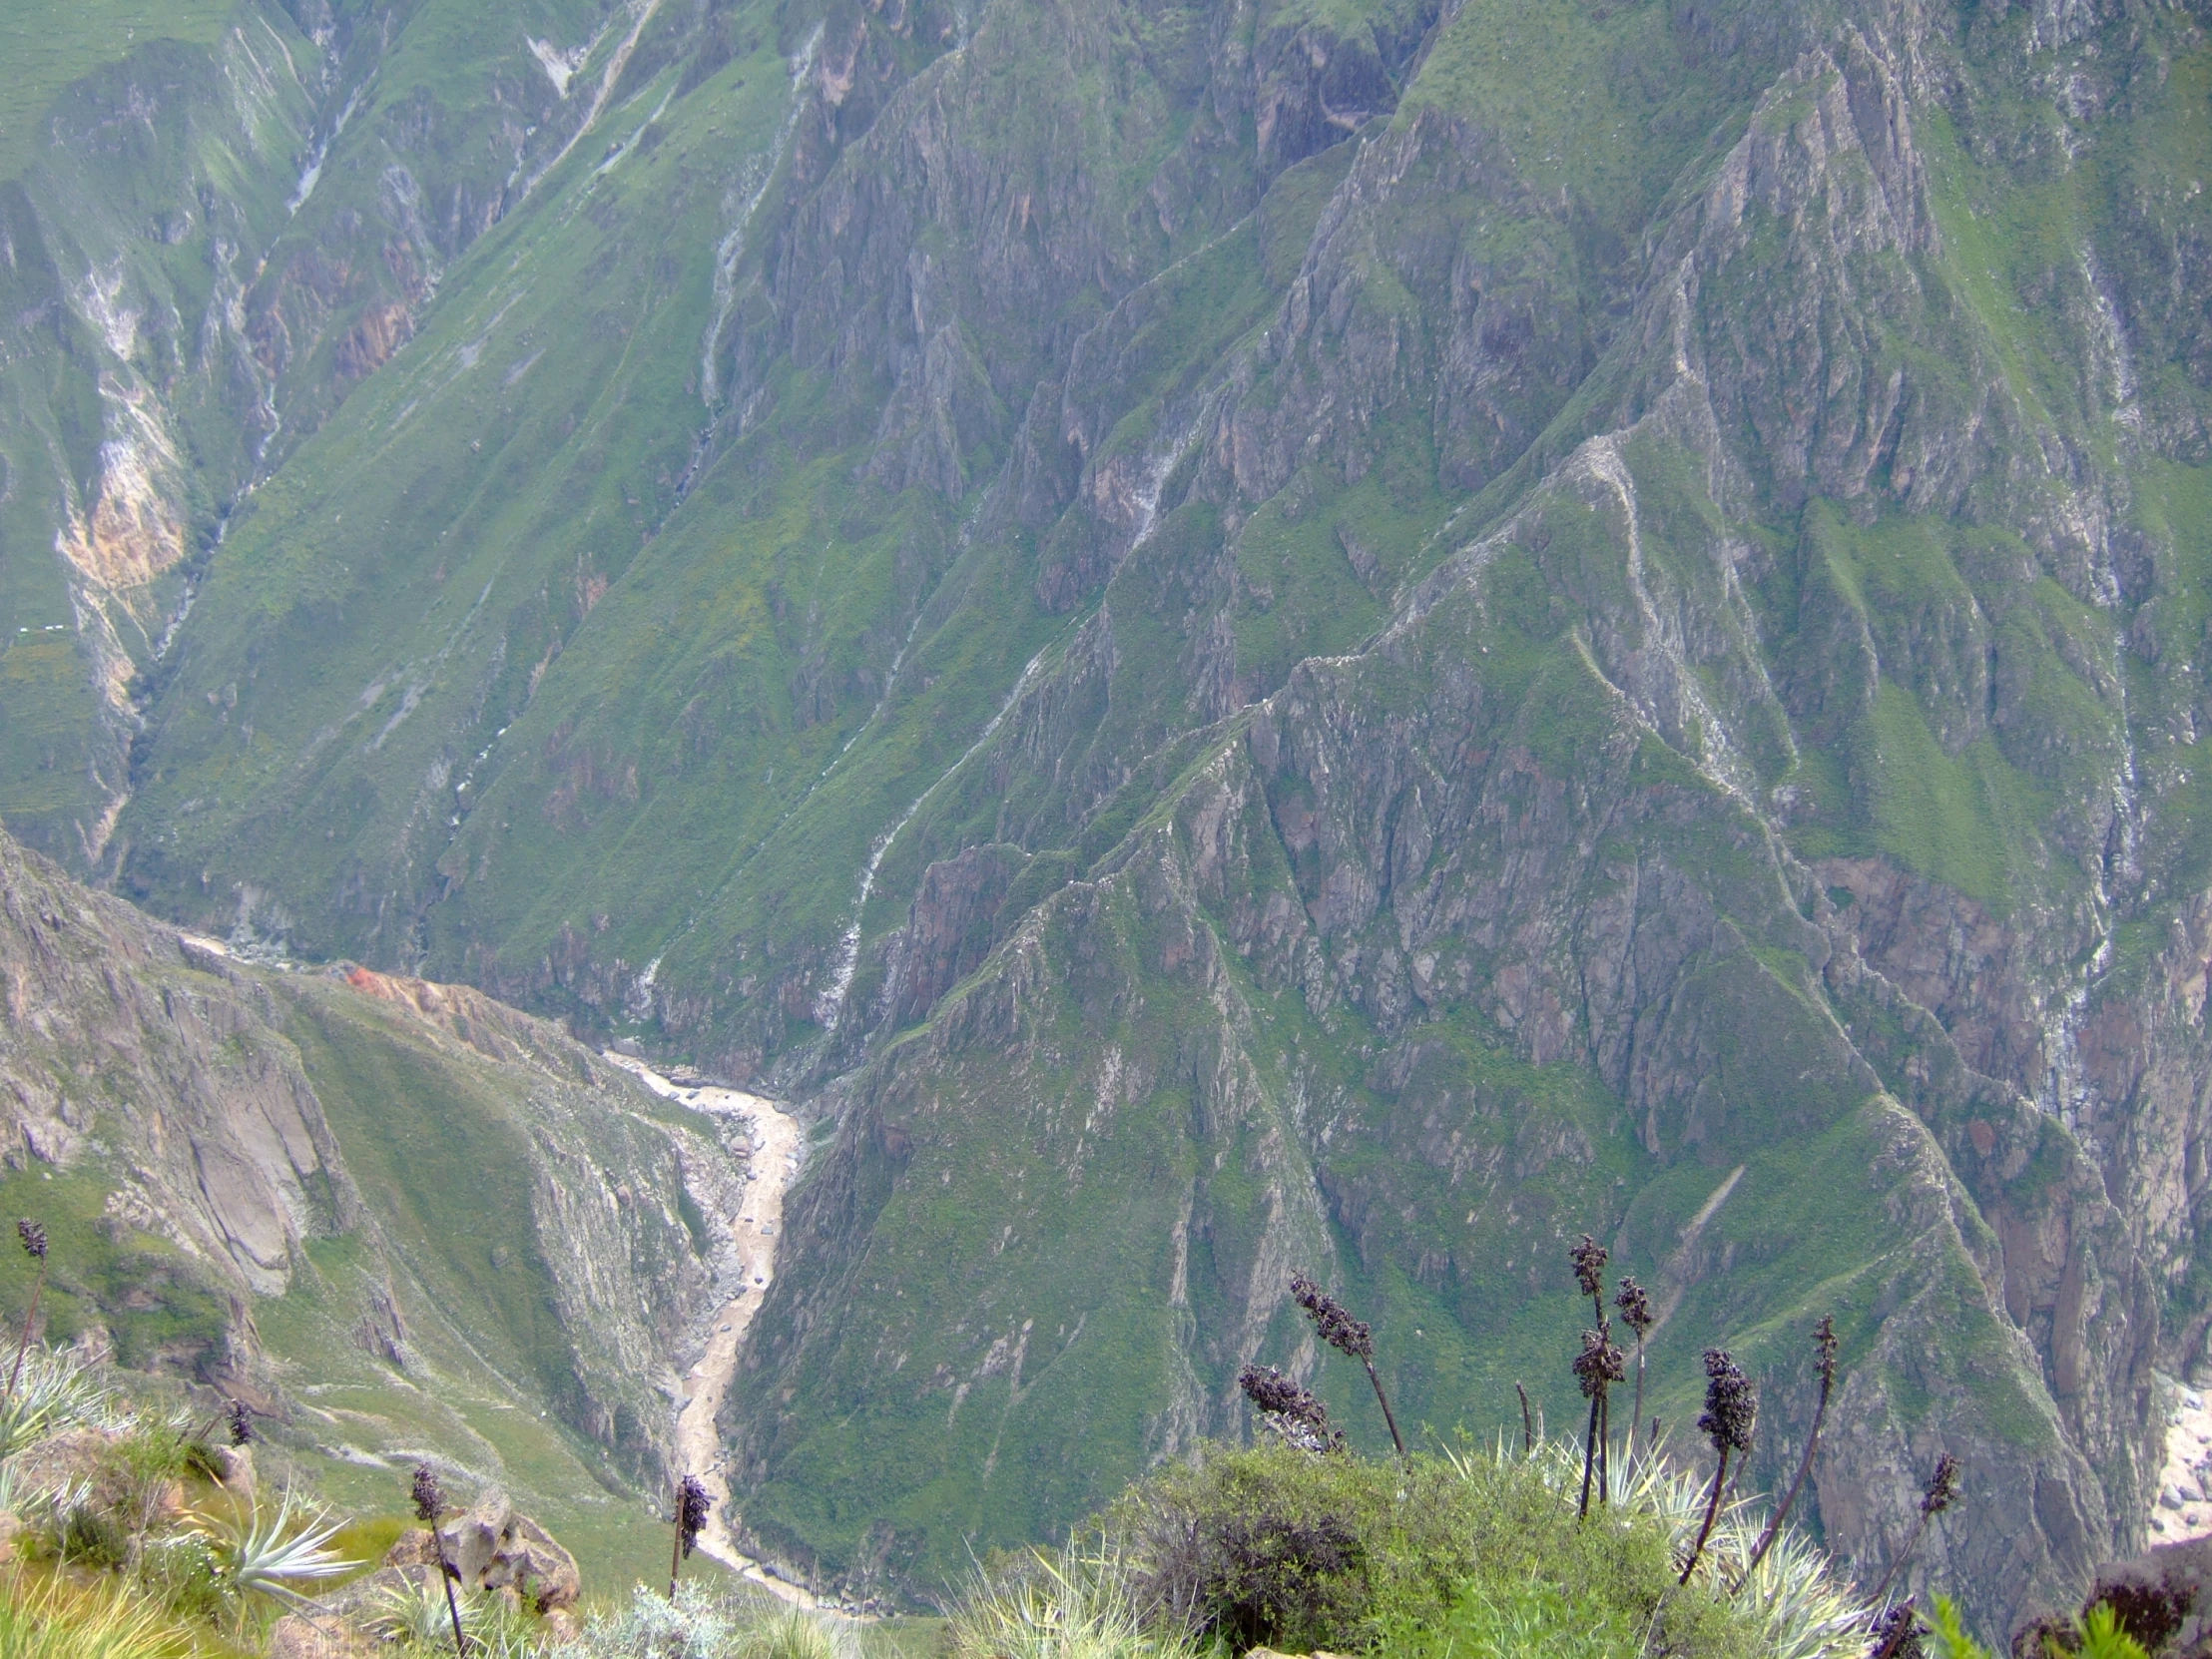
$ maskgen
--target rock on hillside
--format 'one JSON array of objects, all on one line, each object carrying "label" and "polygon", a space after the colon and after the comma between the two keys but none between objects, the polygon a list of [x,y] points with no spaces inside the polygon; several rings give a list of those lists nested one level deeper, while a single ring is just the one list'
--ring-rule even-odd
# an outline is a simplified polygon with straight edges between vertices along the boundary
[{"label": "rock on hillside", "polygon": [[[18,1213],[48,1217],[54,1238],[48,1336],[108,1350],[129,1367],[173,1373],[255,1398],[308,1445],[346,1447],[370,1465],[388,1446],[374,1412],[399,1445],[431,1445],[466,1470],[528,1486],[552,1474],[517,1441],[503,1447],[448,1421],[427,1397],[485,1394],[506,1411],[554,1412],[571,1440],[575,1474],[603,1464],[607,1480],[660,1480],[674,1422],[667,1401],[691,1328],[721,1303],[736,1256],[707,1215],[733,1213],[744,1165],[710,1121],[672,1110],[557,1030],[468,989],[353,970],[337,975],[250,963],[75,883],[0,831],[0,969],[8,1010],[0,1052],[0,1190]],[[333,1416],[315,1403],[336,1393],[356,1407]]]}]

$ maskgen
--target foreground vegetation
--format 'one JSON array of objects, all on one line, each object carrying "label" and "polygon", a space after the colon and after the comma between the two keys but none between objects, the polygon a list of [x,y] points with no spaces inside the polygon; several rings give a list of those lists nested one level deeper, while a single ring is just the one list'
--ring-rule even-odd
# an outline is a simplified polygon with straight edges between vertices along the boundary
[{"label": "foreground vegetation", "polygon": [[[1939,1457],[1914,1533],[1870,1598],[1786,1519],[1817,1451],[1839,1346],[1829,1319],[1814,1330],[1822,1400],[1798,1477],[1775,1507],[1735,1494],[1729,1458],[1750,1449],[1758,1417],[1757,1387],[1725,1351],[1708,1351],[1706,1410],[1697,1424],[1715,1456],[1710,1476],[1665,1443],[1611,1432],[1610,1392],[1628,1382],[1631,1355],[1611,1342],[1617,1312],[1641,1362],[1650,1304],[1633,1278],[1608,1295],[1606,1250],[1585,1235],[1569,1259],[1594,1323],[1571,1366],[1590,1406],[1580,1443],[1539,1434],[1412,1453],[1398,1433],[1367,1324],[1310,1279],[1294,1280],[1293,1297],[1324,1346],[1362,1365],[1389,1430],[1393,1456],[1359,1456],[1318,1395],[1277,1370],[1248,1365],[1240,1381],[1263,1434],[1256,1447],[1216,1445],[1154,1471],[1081,1527],[1058,1552],[1005,1555],[975,1568],[934,1645],[949,1659],[1176,1659],[1327,1650],[1440,1659],[1512,1655],[1899,1659],[1926,1652],[1918,1608],[1883,1595],[1924,1528],[1952,1502],[1958,1465]],[[489,1659],[858,1659],[864,1644],[856,1621],[793,1608],[752,1589],[685,1582],[683,1566],[709,1513],[706,1490],[688,1475],[679,1484],[669,1584],[578,1619],[536,1578],[481,1591],[451,1562],[442,1522],[456,1512],[429,1466],[412,1473],[413,1543],[383,1520],[343,1524],[290,1490],[265,1490],[253,1465],[254,1412],[232,1399],[204,1421],[136,1406],[71,1354],[33,1346],[27,1328],[0,1392],[0,1499],[13,1563],[0,1579],[0,1659],[137,1659],[288,1651],[277,1619],[305,1620],[291,1634],[400,1655],[446,1652]],[[2146,1659],[2104,1612],[2058,1653]],[[1946,1603],[1927,1631],[1947,1659],[1984,1659]],[[17,1228],[33,1266],[32,1319],[47,1277],[46,1230],[27,1220]],[[386,1570],[333,1603],[313,1595],[361,1574],[380,1543]]]},{"label": "foreground vegetation", "polygon": [[[1138,1480],[1058,1549],[1001,1555],[977,1565],[930,1648],[943,1659],[1235,1659],[1258,1652],[1386,1654],[1398,1659],[1990,1659],[1949,1602],[1887,1597],[1922,1536],[1957,1499],[1959,1462],[1939,1454],[1910,1534],[1869,1594],[1788,1519],[1819,1452],[1842,1345],[1828,1317],[1811,1332],[1820,1389],[1801,1464],[1777,1503],[1739,1494],[1728,1473],[1759,1429],[1758,1386],[1725,1350],[1707,1350],[1705,1408],[1696,1425],[1712,1455],[1711,1473],[1642,1421],[1641,1374],[1653,1308],[1634,1277],[1608,1283],[1608,1250],[1586,1234],[1568,1254],[1577,1298],[1591,1315],[1570,1368],[1589,1405],[1580,1441],[1542,1434],[1524,1407],[1521,1437],[1408,1450],[1378,1367],[1372,1328],[1304,1275],[1289,1288],[1322,1347],[1362,1366],[1390,1436],[1390,1456],[1361,1456],[1318,1394],[1278,1369],[1247,1364],[1239,1377],[1261,1443],[1209,1445]],[[135,1403],[81,1357],[31,1340],[50,1265],[46,1228],[26,1219],[16,1229],[31,1266],[30,1310],[0,1387],[0,1659],[159,1659],[310,1651],[496,1659],[847,1659],[912,1650],[846,1616],[791,1606],[750,1585],[704,1584],[684,1570],[711,1512],[707,1488],[688,1473],[677,1482],[668,1583],[577,1617],[574,1560],[498,1500],[447,1533],[457,1508],[427,1463],[411,1473],[411,1519],[338,1520],[291,1488],[272,1492],[256,1475],[254,1409],[233,1397],[204,1418]],[[2052,1659],[2141,1659],[2180,1630],[2185,1604],[2141,1642],[2108,1603],[2074,1626],[2045,1625],[2033,1641]],[[508,1564],[508,1576],[462,1565],[464,1535]],[[1637,1378],[1625,1432],[1612,1431],[1611,1392],[1628,1386]],[[531,1537],[539,1554],[497,1554]]]},{"label": "foreground vegetation", "polygon": [[1703,1519],[1701,1483],[1651,1459],[1627,1461],[1611,1505],[1578,1519],[1579,1451],[1546,1440],[1528,1448],[1461,1449],[1397,1461],[1309,1452],[1288,1444],[1214,1450],[1139,1485],[1059,1555],[1014,1561],[978,1575],[951,1620],[950,1648],[959,1659],[1045,1659],[1072,1653],[1183,1654],[1327,1650],[1438,1656],[1494,1653],[1764,1655],[1793,1659],[1864,1654],[1873,1610],[1832,1572],[1820,1552],[1794,1534],[1744,1577],[1764,1517],[1732,1503],[1691,1582],[1677,1582],[1683,1554]]},{"label": "foreground vegetation", "polygon": [[[1057,1551],[1001,1556],[977,1567],[930,1648],[950,1659],[1224,1659],[1260,1648],[1449,1659],[1757,1656],[1761,1659],[1990,1658],[1938,1601],[1930,1627],[1903,1640],[1811,1540],[1752,1500],[1731,1496],[1708,1519],[1711,1480],[1655,1454],[1614,1449],[1608,1502],[1583,1506],[1586,1446],[1550,1438],[1374,1458],[1277,1434],[1255,1447],[1213,1446],[1140,1482]],[[287,1611],[316,1612],[310,1592],[361,1567],[338,1549],[392,1530],[371,1522],[341,1529],[290,1495],[241,1489],[217,1426],[138,1410],[70,1359],[31,1348],[20,1386],[0,1408],[0,1502],[16,1520],[13,1561],[0,1574],[0,1659],[222,1659],[265,1652],[275,1620]],[[690,1578],[669,1593],[645,1587],[573,1624],[539,1618],[513,1596],[464,1593],[456,1602],[463,1644],[486,1659],[845,1659],[916,1650],[853,1620],[795,1609],[750,1588]],[[387,1594],[364,1624],[376,1652],[402,1656],[454,1652],[451,1608],[428,1582],[415,1594]],[[2145,1653],[2099,1608],[2074,1643],[2083,1659],[2145,1659]]]},{"label": "foreground vegetation", "polygon": [[[1706,1480],[1649,1455],[1618,1454],[1608,1503],[1582,1511],[1583,1448],[1550,1439],[1378,1459],[1277,1434],[1256,1448],[1213,1447],[1136,1485],[1056,1554],[1003,1558],[979,1570],[957,1599],[942,1642],[954,1659],[1240,1654],[1256,1646],[1432,1655],[1507,1653],[1837,1656],[1865,1653],[1873,1610],[1793,1531],[1752,1564],[1766,1518],[1741,1499],[1724,1505],[1688,1580],[1682,1566],[1706,1521]],[[320,1616],[312,1594],[365,1568],[343,1548],[378,1535],[374,1525],[344,1528],[296,1496],[255,1486],[251,1415],[239,1406],[201,1422],[136,1406],[74,1358],[33,1346],[0,1408],[0,1505],[14,1518],[13,1561],[0,1579],[0,1659],[67,1654],[109,1659],[260,1653],[282,1614]],[[457,1641],[492,1659],[833,1659],[860,1649],[859,1627],[692,1581],[600,1610],[577,1626],[539,1618],[515,1596],[465,1594],[450,1608],[433,1579],[351,1615],[392,1654],[452,1652]]]}]

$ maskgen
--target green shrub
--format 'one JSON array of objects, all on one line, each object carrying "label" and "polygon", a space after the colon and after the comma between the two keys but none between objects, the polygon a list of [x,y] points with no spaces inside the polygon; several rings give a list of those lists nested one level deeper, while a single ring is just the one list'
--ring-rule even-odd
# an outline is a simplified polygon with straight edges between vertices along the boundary
[{"label": "green shrub", "polygon": [[1640,1652],[1645,1629],[1621,1609],[1593,1593],[1534,1578],[1469,1585],[1438,1623],[1409,1630],[1386,1640],[1387,1652],[1417,1659],[1520,1659],[1539,1653],[1546,1659],[1611,1659]]},{"label": "green shrub", "polygon": [[[2147,1648],[2126,1630],[2113,1603],[2101,1600],[2077,1621],[2070,1640],[2046,1634],[2043,1641],[2047,1659],[2148,1659]],[[1947,1602],[1939,1602],[1936,1617],[1938,1639],[1944,1644],[1944,1659],[1990,1659],[1987,1650],[1961,1636],[1955,1612]]]},{"label": "green shrub", "polygon": [[1616,1504],[1578,1525],[1572,1500],[1577,1469],[1560,1447],[1540,1446],[1532,1456],[1418,1456],[1405,1463],[1307,1453],[1285,1444],[1246,1449],[1213,1448],[1136,1486],[1105,1518],[1106,1533],[1127,1561],[1136,1602],[1203,1641],[1219,1637],[1237,1652],[1258,1644],[1284,1649],[1450,1646],[1454,1635],[1509,1628],[1549,1601],[1572,1606],[1592,1628],[1633,1630],[1632,1649],[1647,1631],[1671,1653],[1738,1652],[1756,1645],[1752,1626],[1704,1579],[1677,1589],[1672,1525],[1631,1505]]},{"label": "green shrub", "polygon": [[113,1509],[87,1502],[73,1504],[59,1514],[58,1554],[64,1562],[81,1567],[108,1570],[120,1569],[130,1558],[132,1537],[124,1518]]},{"label": "green shrub", "polygon": [[219,1562],[207,1539],[194,1532],[149,1541],[142,1552],[137,1571],[138,1582],[149,1596],[175,1614],[215,1624],[231,1611],[230,1599],[222,1580]]}]

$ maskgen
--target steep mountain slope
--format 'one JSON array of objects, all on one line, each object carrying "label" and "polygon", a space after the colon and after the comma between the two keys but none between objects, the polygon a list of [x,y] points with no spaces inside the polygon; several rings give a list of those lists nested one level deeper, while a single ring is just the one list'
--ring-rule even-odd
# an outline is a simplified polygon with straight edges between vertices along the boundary
[{"label": "steep mountain slope", "polygon": [[[564,100],[555,43],[610,24],[590,6],[523,0],[505,11],[464,4],[330,5],[321,0],[202,0],[166,5],[100,0],[85,6],[22,5],[6,24],[14,73],[0,103],[0,813],[30,842],[88,868],[119,861],[110,836],[130,791],[131,743],[212,555],[237,508],[341,401],[409,338],[453,260],[572,147],[600,101],[591,86]],[[628,61],[631,37],[617,30],[608,50]]]},{"label": "steep mountain slope", "polygon": [[[6,1148],[0,1203],[50,1226],[55,1279],[43,1306],[48,1341],[80,1343],[138,1371],[216,1384],[269,1412],[268,1429],[334,1497],[385,1513],[403,1503],[407,1458],[429,1454],[523,1495],[600,1573],[651,1572],[663,1532],[637,1486],[661,1490],[670,1456],[678,1357],[743,1272],[727,1229],[707,1218],[736,1215],[745,1162],[710,1121],[658,1100],[555,1030],[470,991],[351,970],[345,977],[252,966],[74,883],[0,833],[0,969],[8,1003],[0,1066]],[[0,1305],[19,1324],[30,1289],[26,1274],[8,1274]]]},{"label": "steep mountain slope", "polygon": [[[1811,1402],[1802,1329],[1831,1307],[1849,1331],[1847,1416],[1817,1495],[1830,1541],[1879,1571],[1938,1445],[1966,1454],[1969,1503],[1926,1559],[1990,1624],[2139,1535],[2160,1433],[2151,1371],[2208,1365],[2200,1206],[2212,915],[2197,745],[2212,574],[2211,49],[2203,7],[2138,0],[1231,1],[639,3],[604,13],[333,12],[309,128],[326,133],[331,235],[373,199],[467,202],[394,350],[358,382],[300,355],[299,408],[152,676],[116,833],[81,845],[149,904],[213,929],[449,977],[816,1097],[836,1138],[791,1210],[792,1249],[729,1411],[756,1537],[822,1576],[930,1585],[962,1549],[1056,1526],[1151,1457],[1240,1422],[1236,1365],[1303,1352],[1283,1287],[1300,1267],[1356,1286],[1416,1416],[1494,1423],[1517,1377],[1566,1401],[1562,1244],[1587,1228],[1667,1289],[1660,1408],[1679,1421],[1708,1340],[1752,1354],[1769,1381],[1762,1476],[1787,1466]],[[406,150],[411,109],[474,137]]]}]

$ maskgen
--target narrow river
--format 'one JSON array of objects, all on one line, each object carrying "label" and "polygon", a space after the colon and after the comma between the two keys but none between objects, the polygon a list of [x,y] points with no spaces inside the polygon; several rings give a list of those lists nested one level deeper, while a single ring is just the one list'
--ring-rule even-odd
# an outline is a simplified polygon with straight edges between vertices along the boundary
[{"label": "narrow river", "polygon": [[698,1112],[743,1120],[751,1133],[753,1150],[744,1200],[737,1217],[721,1218],[731,1228],[742,1269],[742,1290],[714,1315],[705,1354],[687,1375],[677,1429],[678,1460],[683,1469],[699,1476],[714,1498],[710,1519],[699,1537],[699,1548],[734,1572],[800,1606],[815,1607],[814,1595],[738,1550],[723,1514],[730,1496],[725,1456],[715,1422],[734,1375],[741,1345],[774,1280],[786,1189],[798,1169],[802,1131],[800,1123],[769,1099],[731,1088],[682,1086],[633,1058],[609,1051],[604,1058],[639,1078],[652,1091]]}]

